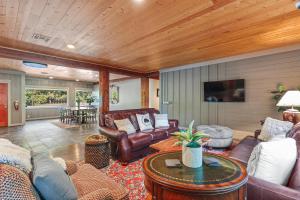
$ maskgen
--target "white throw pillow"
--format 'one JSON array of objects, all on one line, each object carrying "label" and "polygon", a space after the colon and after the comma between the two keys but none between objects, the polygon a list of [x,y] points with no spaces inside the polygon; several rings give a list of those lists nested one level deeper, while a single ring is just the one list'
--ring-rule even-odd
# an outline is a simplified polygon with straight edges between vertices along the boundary
[{"label": "white throw pillow", "polygon": [[155,120],[155,128],[165,127],[169,127],[168,114],[154,114]]},{"label": "white throw pillow", "polygon": [[258,178],[277,184],[286,185],[288,181],[295,164],[297,156],[297,152],[296,141],[291,138],[287,138],[283,139],[275,138],[270,141],[266,142],[262,142],[257,145],[253,150],[249,159],[247,169],[249,175]]},{"label": "white throw pillow", "polygon": [[136,114],[137,120],[141,131],[148,130],[149,130],[153,129],[153,127],[151,123],[151,119],[150,118],[149,113],[143,115],[141,114]]},{"label": "white throw pillow", "polygon": [[31,155],[30,151],[26,149],[14,144],[10,141],[6,139],[1,139],[0,142],[0,164],[7,164],[18,168],[22,170],[27,173],[31,173],[30,172],[32,169],[31,159]]},{"label": "white throw pillow", "polygon": [[117,127],[119,131],[124,131],[128,133],[126,134],[131,134],[136,132],[135,128],[134,127],[128,118],[120,120],[114,120],[114,122]]},{"label": "white throw pillow", "polygon": [[263,125],[259,139],[261,139],[264,141],[268,141],[275,137],[285,138],[287,133],[292,129],[293,125],[293,123],[287,121],[283,121],[267,117]]}]

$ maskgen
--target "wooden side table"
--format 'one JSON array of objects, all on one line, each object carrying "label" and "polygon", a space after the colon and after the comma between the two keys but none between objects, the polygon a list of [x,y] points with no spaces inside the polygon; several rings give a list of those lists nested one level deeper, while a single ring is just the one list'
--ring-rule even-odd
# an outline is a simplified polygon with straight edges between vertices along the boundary
[{"label": "wooden side table", "polygon": [[163,152],[149,156],[143,161],[143,168],[145,176],[145,186],[151,196],[146,199],[161,200],[215,200],[219,199],[228,200],[244,200],[246,196],[246,183],[248,179],[247,173],[245,167],[241,164],[231,159],[221,156],[209,153],[204,153],[203,156],[207,158],[212,157],[219,160],[220,166],[216,167],[210,167],[204,164],[202,167],[194,169],[183,166],[180,168],[170,168],[166,167],[165,162],[166,159],[181,159],[181,151],[174,151],[170,152]]}]

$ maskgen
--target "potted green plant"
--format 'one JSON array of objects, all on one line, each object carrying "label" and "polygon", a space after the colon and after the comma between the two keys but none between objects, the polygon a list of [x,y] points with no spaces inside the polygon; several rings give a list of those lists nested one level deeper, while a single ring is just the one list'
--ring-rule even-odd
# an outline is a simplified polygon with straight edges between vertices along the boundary
[{"label": "potted green plant", "polygon": [[172,134],[176,137],[177,137],[178,141],[174,144],[177,145],[182,145],[182,161],[185,166],[193,168],[197,168],[202,166],[202,145],[207,142],[208,138],[209,140],[209,135],[199,131],[197,132],[193,132],[193,127],[194,121],[192,121],[189,125],[189,127],[185,130],[181,130],[180,132],[176,132]]}]

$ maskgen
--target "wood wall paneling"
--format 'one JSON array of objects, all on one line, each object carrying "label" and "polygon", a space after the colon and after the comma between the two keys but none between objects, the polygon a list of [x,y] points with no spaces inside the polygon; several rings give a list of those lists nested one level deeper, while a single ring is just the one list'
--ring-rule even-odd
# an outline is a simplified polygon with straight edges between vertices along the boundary
[{"label": "wood wall paneling", "polygon": [[[281,113],[278,113],[270,91],[275,90],[277,83],[283,83],[289,89],[294,89],[300,86],[300,81],[299,76],[300,72],[299,63],[300,63],[299,50],[289,52],[229,62],[206,66],[197,67],[192,69],[184,69],[176,71],[164,72],[161,73],[161,82],[162,94],[167,88],[168,92],[169,101],[173,101],[171,116],[179,119],[181,126],[187,126],[190,120],[195,119],[195,125],[204,124],[218,124],[227,126],[237,130],[253,131],[261,127],[258,122],[268,116],[281,119]],[[245,79],[246,97],[246,101],[242,102],[210,103],[204,102],[203,82],[221,80],[230,80],[232,79]],[[164,80],[170,77],[173,77],[174,86],[170,87]],[[170,109],[165,105],[164,113],[168,113]],[[170,89],[174,88],[172,93]]]}]

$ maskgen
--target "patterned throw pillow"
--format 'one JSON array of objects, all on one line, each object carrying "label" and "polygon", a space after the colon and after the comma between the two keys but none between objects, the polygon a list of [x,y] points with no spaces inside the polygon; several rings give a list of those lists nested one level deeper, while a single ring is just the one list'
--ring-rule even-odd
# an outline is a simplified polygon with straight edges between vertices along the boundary
[{"label": "patterned throw pillow", "polygon": [[154,114],[155,120],[155,128],[165,127],[169,127],[168,114]]},{"label": "patterned throw pillow", "polygon": [[153,127],[151,123],[151,119],[150,118],[149,113],[143,115],[141,114],[136,114],[139,126],[141,131],[148,130],[154,129],[153,128]]},{"label": "patterned throw pillow", "polygon": [[272,139],[273,138],[285,138],[288,132],[292,129],[293,125],[293,123],[287,121],[283,121],[267,117],[263,125],[259,139],[261,139],[264,141],[268,141]]},{"label": "patterned throw pillow", "polygon": [[126,134],[131,134],[136,132],[136,130],[128,118],[120,120],[114,120],[114,122],[117,127],[119,131],[124,131],[128,133]]}]

